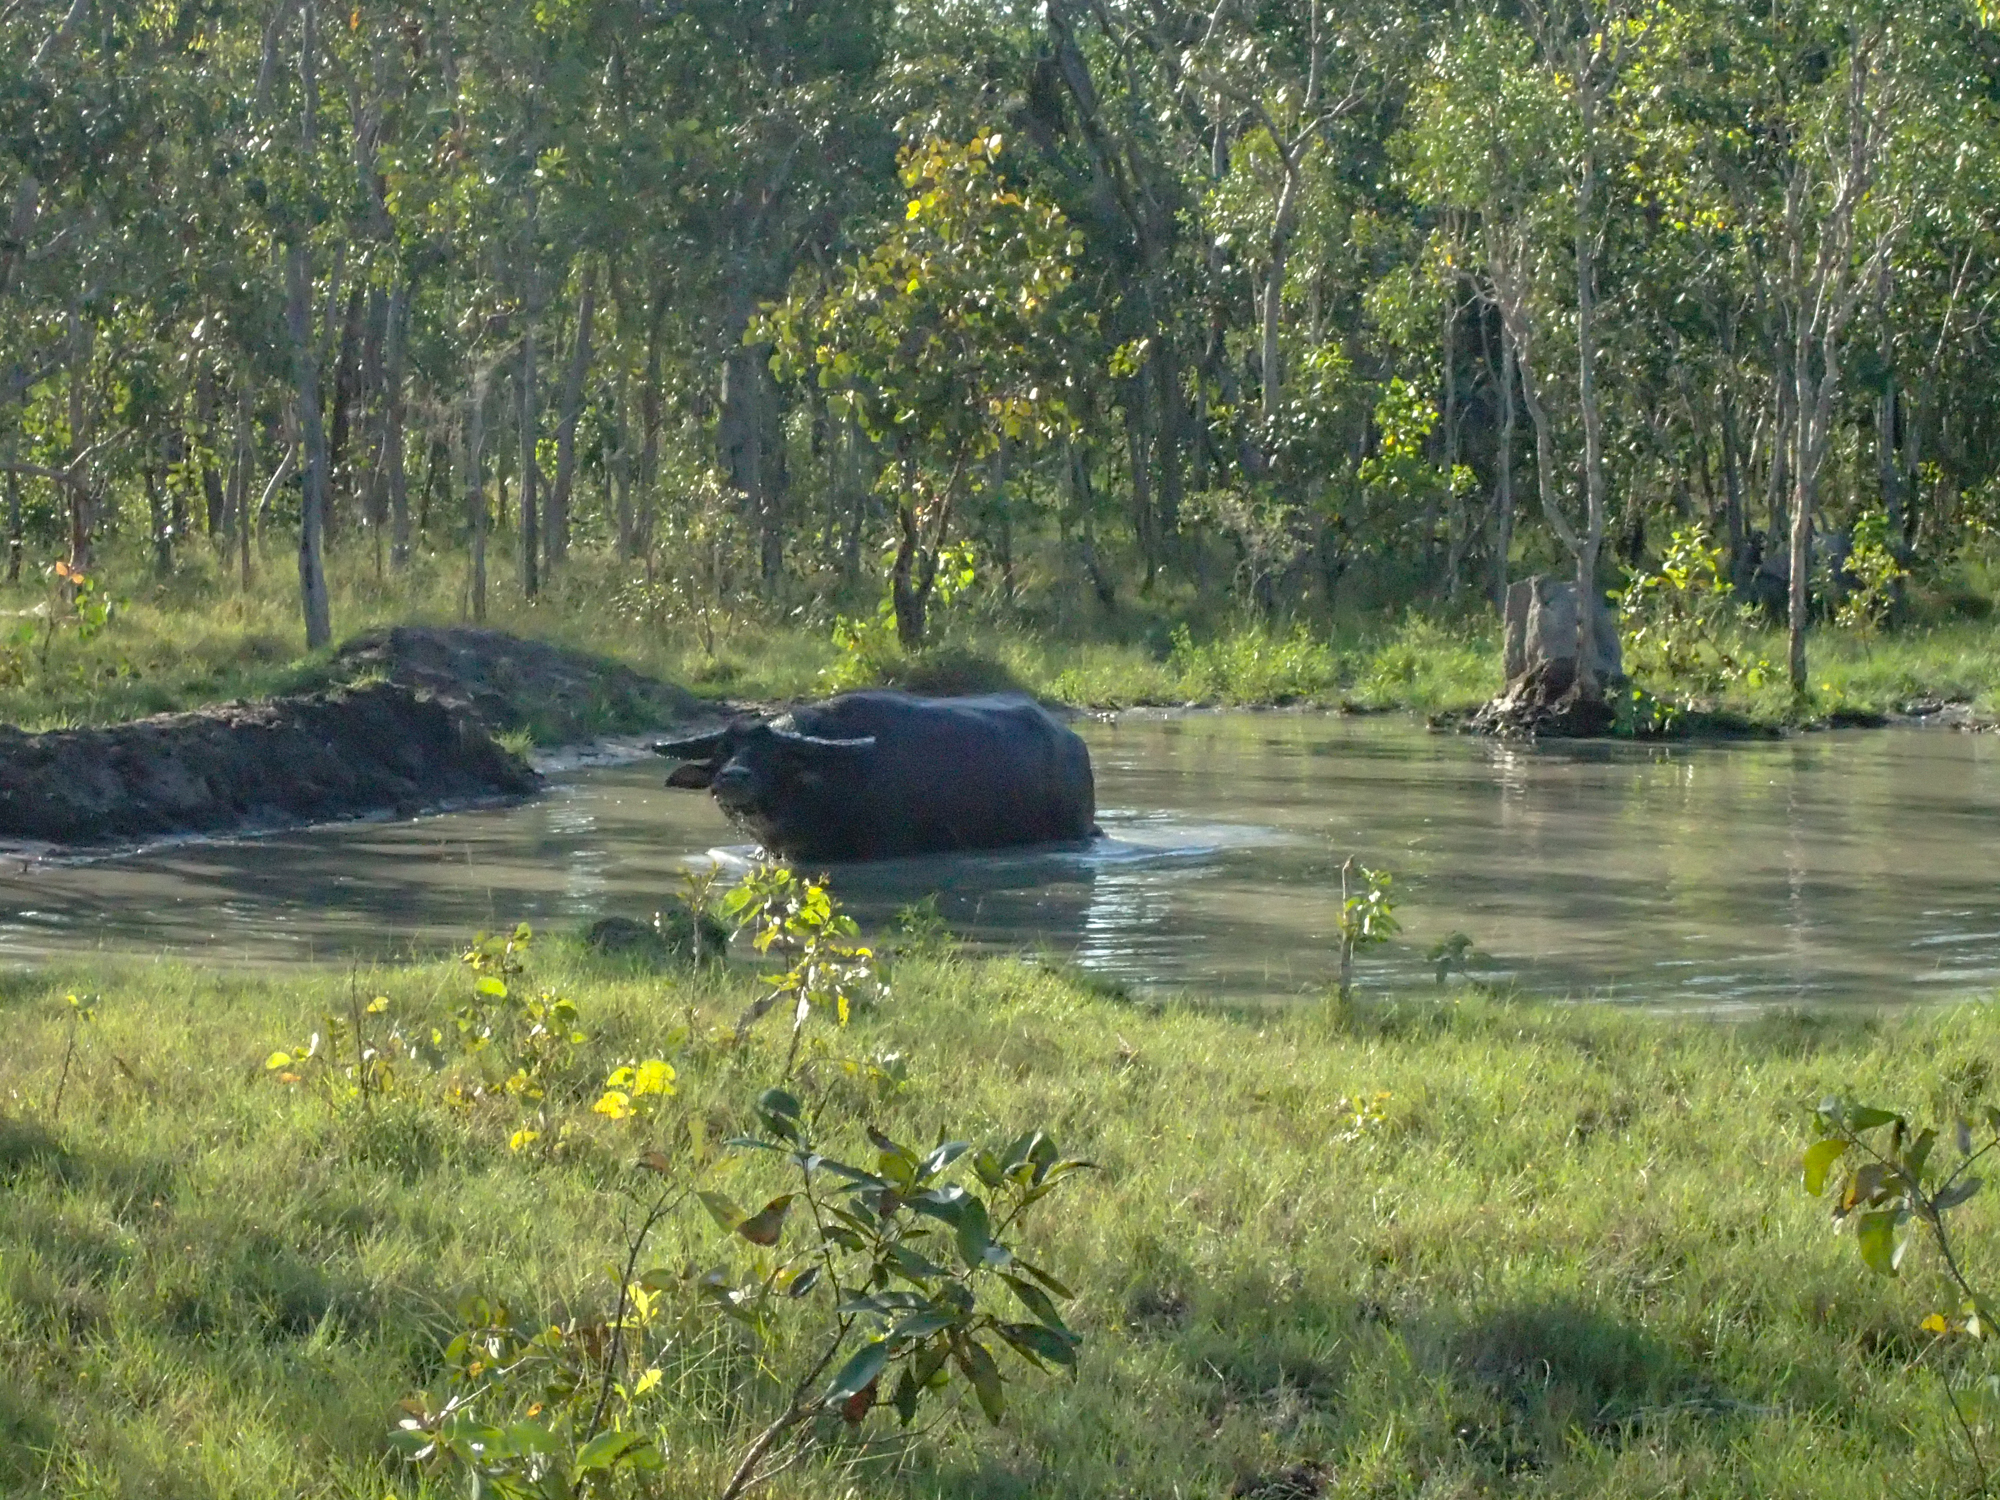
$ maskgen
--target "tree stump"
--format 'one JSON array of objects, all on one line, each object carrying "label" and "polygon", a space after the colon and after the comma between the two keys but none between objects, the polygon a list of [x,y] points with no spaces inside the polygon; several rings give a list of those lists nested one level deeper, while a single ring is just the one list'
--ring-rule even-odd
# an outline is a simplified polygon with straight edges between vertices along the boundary
[{"label": "tree stump", "polygon": [[1614,719],[1605,690],[1624,678],[1615,616],[1601,598],[1594,601],[1593,658],[1594,692],[1579,692],[1577,665],[1577,596],[1574,582],[1539,574],[1509,587],[1504,614],[1504,668],[1506,687],[1500,696],[1480,709],[1466,726],[1472,731],[1507,736],[1591,736],[1606,733]]}]

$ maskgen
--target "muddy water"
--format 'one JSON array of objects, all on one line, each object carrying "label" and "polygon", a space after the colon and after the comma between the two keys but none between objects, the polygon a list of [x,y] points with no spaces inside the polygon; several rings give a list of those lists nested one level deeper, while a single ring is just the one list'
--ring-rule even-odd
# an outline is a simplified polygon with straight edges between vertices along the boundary
[{"label": "muddy water", "polygon": [[[1722,1010],[1778,1004],[1900,1004],[2000,985],[2000,738],[1911,730],[1820,735],[1774,743],[1690,748],[1514,747],[1428,733],[1406,721],[1244,713],[1089,724],[1105,839],[1085,850],[901,862],[836,870],[835,887],[869,926],[932,892],[948,925],[979,944],[1048,953],[1125,983],[1250,1001],[1319,992],[1334,970],[1330,943],[1338,863],[1350,854],[1393,873],[1406,938],[1364,964],[1365,983],[1395,989],[1429,989],[1428,947],[1455,930],[1473,939],[1477,976],[1542,994]],[[691,864],[749,856],[704,796],[664,790],[658,763],[570,771],[530,804],[162,849],[97,862],[0,868],[0,962],[81,950],[175,953],[235,965],[436,951],[479,927],[521,919],[564,927],[607,912],[644,916]]]}]

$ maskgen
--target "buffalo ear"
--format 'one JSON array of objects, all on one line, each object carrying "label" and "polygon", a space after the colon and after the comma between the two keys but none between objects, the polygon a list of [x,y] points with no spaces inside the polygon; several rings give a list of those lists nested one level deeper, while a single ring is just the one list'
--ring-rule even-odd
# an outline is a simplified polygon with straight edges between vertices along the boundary
[{"label": "buffalo ear", "polygon": [[712,785],[717,768],[714,764],[706,762],[693,762],[677,766],[666,779],[665,785],[672,788],[691,789],[707,789]]}]

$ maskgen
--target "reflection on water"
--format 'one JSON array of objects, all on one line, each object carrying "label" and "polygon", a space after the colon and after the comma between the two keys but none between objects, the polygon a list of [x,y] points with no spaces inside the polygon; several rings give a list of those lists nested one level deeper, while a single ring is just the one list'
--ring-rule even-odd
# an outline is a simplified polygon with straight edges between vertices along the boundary
[{"label": "reflection on water", "polygon": [[[835,886],[867,926],[934,892],[946,923],[981,945],[1046,951],[1121,981],[1249,999],[1315,992],[1327,983],[1338,865],[1348,854],[1395,873],[1406,939],[1363,967],[1375,987],[1428,987],[1424,949],[1460,929],[1488,956],[1484,973],[1540,993],[1711,1007],[1805,1002],[1893,1003],[2000,984],[2000,889],[1989,853],[2000,830],[2000,738],[1905,730],[1824,735],[1766,744],[1663,749],[1622,746],[1521,747],[1426,733],[1407,722],[1246,713],[1089,724],[1105,837],[1086,848],[905,861],[836,870]],[[646,914],[692,863],[747,859],[706,798],[664,790],[656,764],[578,770],[536,802],[394,823],[353,824],[228,843],[193,843],[90,864],[33,865],[0,875],[0,957],[83,949],[174,951],[234,963],[432,951],[499,922],[571,923],[602,913]]]}]

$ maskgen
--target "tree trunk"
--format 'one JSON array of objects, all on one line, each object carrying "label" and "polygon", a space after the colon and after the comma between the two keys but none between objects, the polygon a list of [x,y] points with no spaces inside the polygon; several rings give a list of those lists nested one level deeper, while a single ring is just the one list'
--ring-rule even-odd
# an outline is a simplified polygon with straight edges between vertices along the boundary
[{"label": "tree trunk", "polygon": [[92,341],[90,326],[81,319],[73,306],[69,314],[70,367],[67,392],[71,459],[66,469],[70,527],[69,566],[78,573],[89,573],[92,563],[94,516],[94,498],[84,460],[91,438],[87,387]]},{"label": "tree trunk", "polygon": [[1163,329],[1155,342],[1153,360],[1153,380],[1158,418],[1154,445],[1159,465],[1159,476],[1155,534],[1157,541],[1171,553],[1184,497],[1183,452],[1186,443],[1187,413],[1181,385],[1181,371],[1174,341]]},{"label": "tree trunk", "polygon": [[556,472],[547,507],[547,555],[551,571],[566,559],[569,535],[569,508],[575,469],[575,437],[582,410],[585,384],[592,358],[592,336],[595,300],[595,261],[586,257],[583,268],[572,355],[562,391],[557,434]]},{"label": "tree trunk", "polygon": [[666,288],[660,287],[653,298],[648,333],[646,374],[641,396],[643,429],[640,467],[638,476],[639,492],[637,524],[638,550],[650,556],[657,503],[660,441],[663,413],[662,335],[666,309]]},{"label": "tree trunk", "polygon": [[928,607],[940,565],[940,557],[951,520],[960,483],[964,476],[964,462],[961,458],[936,506],[926,537],[924,519],[916,505],[918,493],[911,466],[906,463],[904,485],[897,504],[898,546],[892,569],[892,604],[900,644],[907,652],[921,649],[925,641]]},{"label": "tree trunk", "polygon": [[241,588],[247,593],[252,583],[251,538],[253,522],[250,500],[251,475],[255,456],[254,433],[254,396],[251,379],[247,373],[239,373],[237,381],[236,452],[231,489],[230,519],[231,537],[238,552]]},{"label": "tree trunk", "polygon": [[373,457],[367,464],[364,500],[360,509],[372,546],[375,579],[379,584],[384,577],[387,512],[388,413],[384,367],[384,331],[389,318],[388,296],[376,287],[369,291],[365,334],[362,340],[360,396],[357,403],[365,414],[369,393],[376,395],[377,403],[370,444]]},{"label": "tree trunk", "polygon": [[1145,426],[1152,404],[1148,398],[1146,370],[1143,366],[1134,379],[1124,405],[1132,503],[1131,517],[1135,541],[1139,550],[1141,563],[1140,594],[1150,594],[1159,561],[1154,525],[1149,435]]},{"label": "tree trunk", "polygon": [[295,241],[286,251],[287,308],[286,322],[293,348],[294,381],[305,449],[305,468],[298,564],[302,607],[308,650],[318,650],[331,642],[330,612],[324,566],[324,530],[330,495],[327,446],[320,406],[319,376],[311,316],[311,280],[305,243]]},{"label": "tree trunk", "polygon": [[164,577],[172,571],[171,528],[166,500],[160,481],[160,470],[157,464],[149,462],[143,467],[142,478],[147,498],[150,539],[153,553],[153,563],[155,574]]},{"label": "tree trunk", "polygon": [[532,601],[540,592],[540,546],[541,542],[539,480],[536,447],[539,419],[535,349],[536,332],[532,304],[525,314],[518,382],[519,468],[519,503],[522,583],[525,596]]},{"label": "tree trunk", "polygon": [[1594,131],[1600,85],[1588,60],[1579,70],[1578,93],[1583,141],[1576,207],[1577,324],[1579,347],[1579,405],[1585,440],[1586,519],[1580,546],[1576,550],[1576,573],[1578,649],[1575,692],[1582,698],[1597,698],[1595,631],[1598,557],[1605,526],[1605,483],[1601,419],[1596,386],[1596,355],[1594,321],[1594,234],[1590,219],[1595,188]]},{"label": "tree trunk", "polygon": [[351,506],[356,494],[355,475],[359,465],[350,459],[352,412],[363,393],[362,348],[365,319],[363,283],[357,279],[349,294],[334,365],[334,387],[331,406],[331,431],[328,447],[328,503],[322,522],[330,538],[341,524],[342,500]]},{"label": "tree trunk", "polygon": [[470,534],[471,572],[470,593],[471,615],[476,624],[486,620],[488,510],[482,483],[485,437],[485,410],[490,372],[482,369],[475,376],[468,396],[465,426],[463,471],[465,501]]},{"label": "tree trunk", "polygon": [[7,549],[6,582],[18,585],[24,546],[23,522],[19,471],[14,466],[18,459],[18,424],[9,428],[6,452],[7,464]]},{"label": "tree trunk", "polygon": [[775,583],[782,570],[784,476],[773,385],[768,367],[771,350],[767,345],[732,345],[724,362],[717,434],[721,464],[731,487],[740,494],[758,538],[761,576],[766,584]]},{"label": "tree trunk", "polygon": [[1509,581],[1510,558],[1515,506],[1513,485],[1516,408],[1517,357],[1513,342],[1503,322],[1500,332],[1501,358],[1498,378],[1501,402],[1501,420],[1496,461],[1495,516],[1491,590],[1495,608],[1504,608]]},{"label": "tree trunk", "polygon": [[205,505],[207,533],[212,541],[222,533],[226,499],[223,481],[214,464],[214,436],[216,424],[216,399],[214,373],[205,360],[199,365],[195,385],[195,423],[199,444],[201,481]]},{"label": "tree trunk", "polygon": [[629,373],[621,360],[615,396],[614,443],[607,460],[615,507],[617,543],[619,559],[629,561],[636,555],[635,517],[632,495],[632,471]]},{"label": "tree trunk", "polygon": [[391,566],[400,571],[408,565],[411,534],[407,489],[405,376],[409,290],[407,282],[399,282],[389,297],[384,334],[383,377],[383,462],[389,513]]},{"label": "tree trunk", "polygon": [[892,602],[899,643],[905,651],[920,650],[924,642],[929,589],[920,582],[920,530],[915,509],[908,498],[901,498],[897,504],[898,547],[892,568]]},{"label": "tree trunk", "polygon": [[841,446],[841,487],[846,505],[841,546],[841,568],[843,581],[852,584],[860,577],[862,542],[869,514],[870,486],[864,482],[865,437],[858,418],[850,412],[844,425]]},{"label": "tree trunk", "polygon": [[1447,544],[1447,599],[1455,605],[1460,597],[1464,559],[1470,544],[1470,515],[1457,486],[1460,448],[1460,424],[1457,379],[1459,305],[1454,282],[1443,327],[1444,441],[1449,524],[1450,532]]},{"label": "tree trunk", "polygon": [[1743,576],[1747,542],[1743,497],[1741,445],[1735,401],[1726,372],[1719,389],[1720,422],[1725,503],[1725,521],[1732,585],[1740,590],[1748,582]]}]

